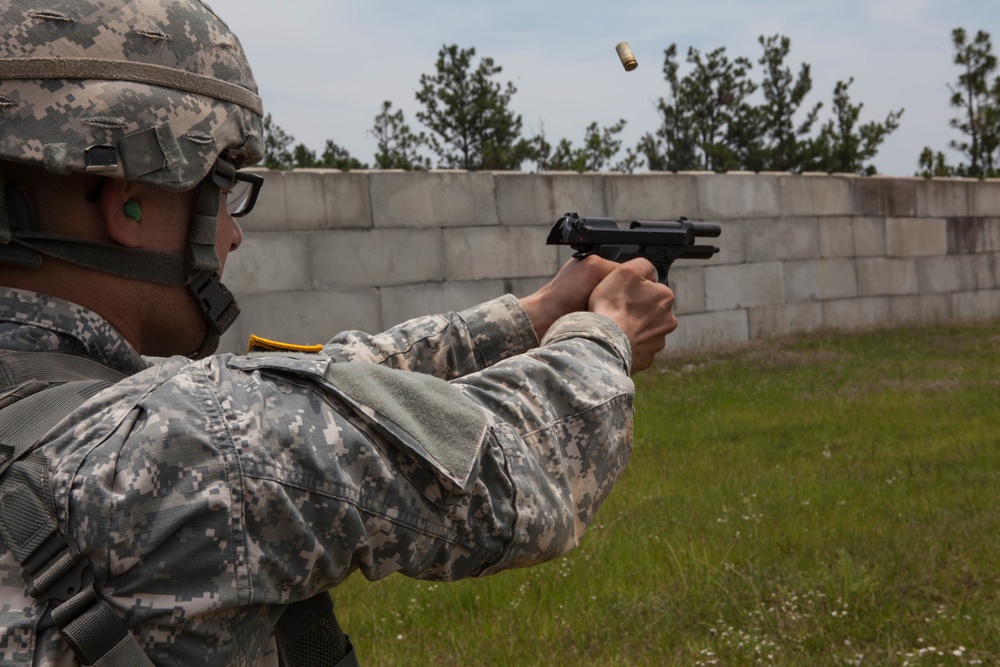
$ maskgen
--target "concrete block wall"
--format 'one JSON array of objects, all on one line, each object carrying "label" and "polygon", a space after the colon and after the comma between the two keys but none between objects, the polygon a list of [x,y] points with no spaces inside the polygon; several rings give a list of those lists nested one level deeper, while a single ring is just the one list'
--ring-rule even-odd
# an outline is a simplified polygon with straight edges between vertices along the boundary
[{"label": "concrete block wall", "polygon": [[588,174],[436,171],[427,172],[299,170],[286,172],[264,171],[265,185],[255,211],[243,220],[244,242],[225,267],[225,281],[239,299],[244,315],[223,339],[221,350],[244,351],[250,333],[294,343],[324,342],[343,329],[378,332],[414,316],[464,308],[507,292],[524,296],[548,281],[571,251],[544,245],[551,224],[566,211],[621,220],[689,218],[721,224],[720,253],[709,261],[679,260],[670,272],[681,326],[667,341],[670,351],[691,351],[795,332],[1000,316],[1000,179],[986,181],[773,173]]}]

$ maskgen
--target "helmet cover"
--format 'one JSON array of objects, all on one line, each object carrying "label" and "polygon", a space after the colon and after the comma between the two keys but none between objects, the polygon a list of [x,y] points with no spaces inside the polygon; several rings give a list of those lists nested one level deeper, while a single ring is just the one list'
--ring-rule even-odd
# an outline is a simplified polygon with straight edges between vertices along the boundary
[{"label": "helmet cover", "polygon": [[208,175],[220,155],[238,168],[258,162],[262,156],[262,109],[256,83],[239,40],[206,4],[197,0],[60,0],[44,5],[35,1],[7,0],[0,9],[0,160],[36,165],[56,174],[88,173],[117,177],[159,188],[179,191],[193,188]]}]

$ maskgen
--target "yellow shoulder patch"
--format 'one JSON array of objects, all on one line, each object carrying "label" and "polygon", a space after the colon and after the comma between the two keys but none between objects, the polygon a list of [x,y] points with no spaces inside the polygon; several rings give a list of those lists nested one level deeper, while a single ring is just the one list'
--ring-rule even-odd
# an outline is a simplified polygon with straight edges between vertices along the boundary
[{"label": "yellow shoulder patch", "polygon": [[299,345],[280,342],[267,339],[255,335],[251,335],[248,346],[248,353],[257,352],[292,352],[317,353],[322,351],[324,345]]}]

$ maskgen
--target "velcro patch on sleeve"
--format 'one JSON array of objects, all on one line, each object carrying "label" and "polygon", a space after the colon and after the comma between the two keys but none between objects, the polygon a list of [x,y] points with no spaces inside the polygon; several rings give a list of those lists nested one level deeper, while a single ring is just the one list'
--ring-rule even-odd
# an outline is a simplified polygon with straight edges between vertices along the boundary
[{"label": "velcro patch on sleeve", "polygon": [[259,352],[289,352],[318,353],[322,351],[323,345],[319,344],[313,345],[300,345],[280,342],[267,339],[255,335],[251,335],[248,346],[248,353]]}]

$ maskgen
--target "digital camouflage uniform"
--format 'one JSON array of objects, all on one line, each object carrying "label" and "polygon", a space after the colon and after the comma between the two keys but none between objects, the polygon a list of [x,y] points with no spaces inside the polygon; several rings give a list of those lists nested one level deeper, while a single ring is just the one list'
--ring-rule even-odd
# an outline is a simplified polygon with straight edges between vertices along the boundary
[{"label": "digital camouflage uniform", "polygon": [[[341,333],[318,353],[269,353],[144,360],[98,315],[74,304],[29,292],[0,289],[0,349],[58,351],[86,355],[130,375],[68,416],[40,449],[50,460],[53,497],[61,529],[74,538],[94,567],[98,587],[158,665],[276,665],[273,628],[285,605],[334,587],[356,569],[372,580],[397,572],[425,579],[453,580],[541,562],[573,549],[626,464],[631,448],[633,386],[627,372],[631,363],[628,339],[610,320],[587,312],[566,316],[553,325],[540,345],[518,301],[509,295],[457,314],[415,319],[374,337],[358,332]],[[56,628],[43,629],[42,609],[26,593],[17,562],[0,544],[0,664],[76,664]]]}]

